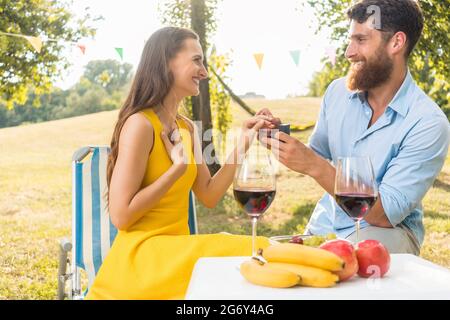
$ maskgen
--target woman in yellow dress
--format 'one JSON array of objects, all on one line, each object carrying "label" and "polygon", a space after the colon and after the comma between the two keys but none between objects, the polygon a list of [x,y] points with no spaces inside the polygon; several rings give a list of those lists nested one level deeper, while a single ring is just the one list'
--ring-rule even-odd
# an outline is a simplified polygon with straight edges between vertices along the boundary
[{"label": "woman in yellow dress", "polygon": [[[260,114],[245,121],[237,146],[231,153],[225,164],[212,178],[205,162],[196,128],[192,121],[178,114],[178,106],[185,97],[199,95],[199,82],[208,76],[203,61],[202,49],[197,35],[189,29],[166,27],[155,32],[147,41],[127,99],[120,111],[111,142],[111,153],[108,160],[107,181],[109,188],[108,201],[112,223],[120,230],[87,295],[86,299],[184,299],[192,270],[198,258],[206,256],[243,256],[251,254],[251,236],[217,234],[205,235],[189,235],[188,218],[188,204],[189,190],[193,190],[197,199],[207,207],[213,208],[223,196],[232,182],[238,162],[244,155],[257,131],[262,128],[273,128],[272,118]],[[260,248],[268,245],[268,239],[259,236],[257,241]]]}]

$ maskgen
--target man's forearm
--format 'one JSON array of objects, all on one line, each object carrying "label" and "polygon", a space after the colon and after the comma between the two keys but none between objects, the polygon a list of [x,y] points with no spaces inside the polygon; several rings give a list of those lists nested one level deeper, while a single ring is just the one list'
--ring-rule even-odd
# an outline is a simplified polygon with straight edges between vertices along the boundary
[{"label": "man's forearm", "polygon": [[378,195],[378,198],[374,205],[369,212],[364,218],[365,221],[374,226],[386,228],[393,228],[393,227],[386,215],[383,208],[380,195]]},{"label": "man's forearm", "polygon": [[315,158],[313,162],[315,164],[305,173],[310,176],[332,196],[334,197],[334,191],[336,170],[328,161],[316,154],[314,156]]}]

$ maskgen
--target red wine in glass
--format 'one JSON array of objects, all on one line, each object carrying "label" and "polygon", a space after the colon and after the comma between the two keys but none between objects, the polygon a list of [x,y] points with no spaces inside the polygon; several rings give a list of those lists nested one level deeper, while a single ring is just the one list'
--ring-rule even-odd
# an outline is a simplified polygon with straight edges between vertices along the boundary
[{"label": "red wine in glass", "polygon": [[336,201],[339,205],[351,218],[356,219],[362,219],[365,215],[370,209],[378,198],[374,195],[361,193],[342,193],[335,195]]},{"label": "red wine in glass", "polygon": [[244,209],[251,219],[252,225],[252,256],[257,257],[256,243],[257,223],[260,216],[265,213],[273,201],[276,193],[276,175],[267,149],[261,146],[257,143],[253,148],[251,147],[246,154],[242,163],[236,172],[233,183],[233,189],[234,197],[242,209]]},{"label": "red wine in glass", "polygon": [[258,218],[260,216],[268,209],[273,200],[275,196],[276,190],[258,189],[250,189],[242,190],[244,189],[235,188],[233,191],[235,199],[246,212],[249,216]]},{"label": "red wine in glass", "polygon": [[373,168],[370,158],[364,156],[362,157],[342,157],[338,158],[336,170],[335,187],[334,193],[336,202],[348,216],[355,221],[356,237],[356,242],[359,242],[359,236],[360,222],[368,213],[377,200],[378,191]]}]

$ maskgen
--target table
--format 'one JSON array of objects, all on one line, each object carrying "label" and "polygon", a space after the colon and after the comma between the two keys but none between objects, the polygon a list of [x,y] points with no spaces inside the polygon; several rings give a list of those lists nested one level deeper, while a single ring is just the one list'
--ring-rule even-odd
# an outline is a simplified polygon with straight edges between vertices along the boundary
[{"label": "table", "polygon": [[331,288],[294,287],[281,289],[258,286],[247,282],[239,272],[239,264],[250,257],[224,257],[202,258],[198,260],[194,268],[185,299],[194,300],[288,300],[300,300],[319,299],[323,300],[338,299],[429,299],[450,300],[450,270],[413,255],[407,254],[391,254],[391,266],[389,271],[382,279],[367,279],[356,276]]}]

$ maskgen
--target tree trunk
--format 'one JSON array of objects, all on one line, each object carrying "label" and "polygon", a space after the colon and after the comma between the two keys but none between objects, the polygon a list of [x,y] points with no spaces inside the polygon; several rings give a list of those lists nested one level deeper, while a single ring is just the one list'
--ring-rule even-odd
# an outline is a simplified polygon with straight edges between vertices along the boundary
[{"label": "tree trunk", "polygon": [[[201,121],[202,126],[201,131],[202,139],[202,150],[207,152],[205,153],[206,158],[211,175],[214,175],[220,168],[220,164],[216,156],[214,147],[212,134],[207,136],[205,140],[204,132],[212,129],[212,122],[209,87],[209,80],[208,78],[200,82],[200,94],[196,97],[192,97],[192,106],[193,116],[195,121]],[[207,49],[205,18],[205,0],[191,0],[191,24],[192,28],[199,36],[201,45],[205,53]],[[208,67],[206,55],[205,54],[203,62],[206,68]]]}]

